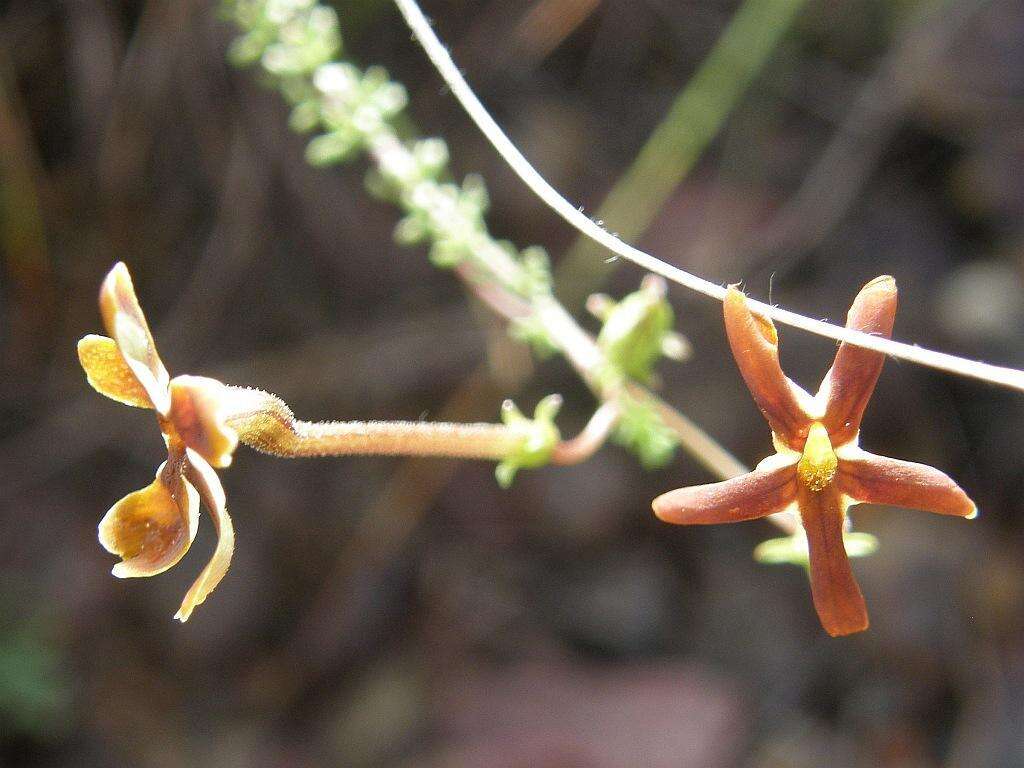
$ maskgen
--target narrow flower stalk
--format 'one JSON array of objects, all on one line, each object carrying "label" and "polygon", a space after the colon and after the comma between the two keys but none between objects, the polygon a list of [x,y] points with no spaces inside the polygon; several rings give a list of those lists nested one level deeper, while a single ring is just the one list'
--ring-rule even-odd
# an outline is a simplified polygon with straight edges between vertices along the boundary
[{"label": "narrow flower stalk", "polygon": [[608,440],[620,418],[619,408],[613,400],[602,404],[594,413],[579,435],[571,439],[562,441],[554,448],[551,458],[552,465],[572,465],[584,462],[595,454]]},{"label": "narrow flower stalk", "polygon": [[227,424],[238,432],[239,441],[260,452],[285,458],[355,455],[387,455],[432,456],[501,460],[515,452],[523,441],[523,433],[503,424],[482,423],[464,424],[400,421],[360,421],[311,422],[297,420],[288,406],[277,396],[255,389],[228,386],[232,411],[226,417]]}]

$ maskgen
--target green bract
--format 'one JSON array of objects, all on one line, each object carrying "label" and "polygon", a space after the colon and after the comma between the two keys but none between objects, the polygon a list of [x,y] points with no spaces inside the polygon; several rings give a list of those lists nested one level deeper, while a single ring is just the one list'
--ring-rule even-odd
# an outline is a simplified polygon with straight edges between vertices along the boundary
[{"label": "green bract", "polygon": [[[801,566],[805,569],[809,567],[809,553],[807,539],[801,526],[792,536],[766,540],[757,546],[753,553],[754,560],[766,564],[788,564]],[[878,549],[879,543],[877,538],[871,534],[862,532],[844,532],[843,539],[847,555],[851,557],[862,557],[871,555]]]},{"label": "green bract", "polygon": [[541,400],[536,407],[533,419],[526,417],[511,400],[506,400],[502,406],[501,418],[506,425],[522,434],[522,441],[519,448],[498,464],[495,474],[500,487],[506,488],[510,486],[518,470],[524,468],[534,468],[546,465],[550,460],[554,450],[562,438],[554,420],[562,404],[561,396],[549,395]]}]

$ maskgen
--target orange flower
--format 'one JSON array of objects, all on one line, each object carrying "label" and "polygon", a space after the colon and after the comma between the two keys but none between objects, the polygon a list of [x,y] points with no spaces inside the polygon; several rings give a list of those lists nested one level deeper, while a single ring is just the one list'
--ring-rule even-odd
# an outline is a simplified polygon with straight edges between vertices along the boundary
[{"label": "orange flower", "polygon": [[[857,447],[861,419],[884,362],[883,354],[842,342],[832,366],[814,397],[789,380],[780,369],[777,336],[773,323],[751,313],[743,293],[731,286],[724,302],[725,325],[730,345],[744,380],[772,430],[776,453],[762,461],[754,471],[725,482],[673,490],[653,501],[654,514],[666,522],[681,524],[712,524],[756,519],[792,508],[798,514],[806,536],[813,601],[823,627],[834,637],[867,629],[868,618],[863,596],[853,575],[844,544],[848,507],[861,503],[881,503],[968,518],[976,516],[976,505],[951,478],[931,467],[870,454]],[[891,335],[898,298],[894,278],[883,276],[868,283],[857,296],[848,314],[847,328],[886,337]]]},{"label": "orange flower", "polygon": [[110,552],[123,558],[111,571],[118,577],[144,577],[161,573],[176,564],[187,552],[197,532],[200,499],[210,512],[219,538],[214,554],[188,592],[175,616],[183,623],[224,577],[233,554],[234,534],[220,480],[211,467],[228,467],[239,436],[225,421],[226,386],[215,380],[197,376],[179,376],[171,379],[157,353],[146,319],[139,305],[127,267],[119,262],[106,277],[100,292],[99,302],[103,320],[110,337],[87,335],[78,342],[78,355],[90,384],[100,393],[128,405],[154,409],[169,455],[157,471],[155,480],[146,488],[129,494],[112,506],[99,524],[99,541]]}]

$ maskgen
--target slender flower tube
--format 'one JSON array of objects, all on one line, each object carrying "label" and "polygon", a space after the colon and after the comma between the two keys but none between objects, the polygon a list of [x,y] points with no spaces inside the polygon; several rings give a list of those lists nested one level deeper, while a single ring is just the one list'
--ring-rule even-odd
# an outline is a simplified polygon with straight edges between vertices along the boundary
[{"label": "slender flower tube", "polygon": [[[653,501],[654,514],[666,522],[681,524],[707,524],[751,520],[789,509],[797,511],[806,539],[812,598],[823,627],[834,637],[864,630],[869,624],[865,602],[851,569],[844,540],[849,506],[862,503],[881,503],[965,518],[976,517],[976,505],[953,480],[935,468],[867,453],[858,447],[860,423],[885,359],[881,353],[841,343],[832,366],[814,398],[785,376],[779,363],[777,334],[771,321],[752,314],[742,293],[733,285],[723,303],[727,336],[739,370],[771,429],[776,453],[762,461],[752,472],[725,482],[673,490]],[[848,314],[847,328],[888,338],[893,329],[898,294],[894,279],[884,275],[868,283],[857,296]]]}]

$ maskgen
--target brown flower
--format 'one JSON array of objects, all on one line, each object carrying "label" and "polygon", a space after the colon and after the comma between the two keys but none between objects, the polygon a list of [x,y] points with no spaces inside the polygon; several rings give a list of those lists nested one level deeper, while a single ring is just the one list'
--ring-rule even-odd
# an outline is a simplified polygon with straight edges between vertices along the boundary
[{"label": "brown flower", "polygon": [[[867,629],[868,617],[863,597],[853,575],[844,544],[848,507],[861,503],[881,503],[968,518],[976,516],[976,506],[952,479],[932,467],[870,454],[857,447],[861,419],[884,362],[883,354],[842,342],[832,367],[813,398],[783,374],[779,362],[777,333],[771,321],[752,314],[742,292],[731,286],[723,306],[728,339],[742,376],[772,430],[776,453],[761,462],[753,472],[724,482],[675,490],[654,499],[653,508],[659,519],[676,524],[709,524],[751,520],[790,509],[797,512],[806,536],[813,601],[823,626],[834,637]],[[884,275],[868,283],[857,296],[848,314],[847,328],[886,337],[891,335],[897,303],[895,280]]]},{"label": "brown flower", "polygon": [[78,355],[89,382],[98,392],[127,405],[154,409],[169,455],[157,471],[155,480],[144,489],[130,493],[110,508],[99,525],[99,541],[110,552],[123,558],[113,569],[113,574],[121,578],[152,576],[173,566],[186,554],[197,532],[200,500],[208,507],[219,537],[214,554],[188,592],[174,618],[186,621],[194,608],[204,600],[226,573],[233,552],[234,536],[221,483],[212,468],[229,466],[239,435],[225,423],[226,386],[215,380],[197,376],[179,376],[171,379],[158,355],[146,320],[137,300],[129,273],[124,263],[118,263],[107,276],[100,291],[99,302],[104,325],[112,338],[89,334],[78,342]]}]

